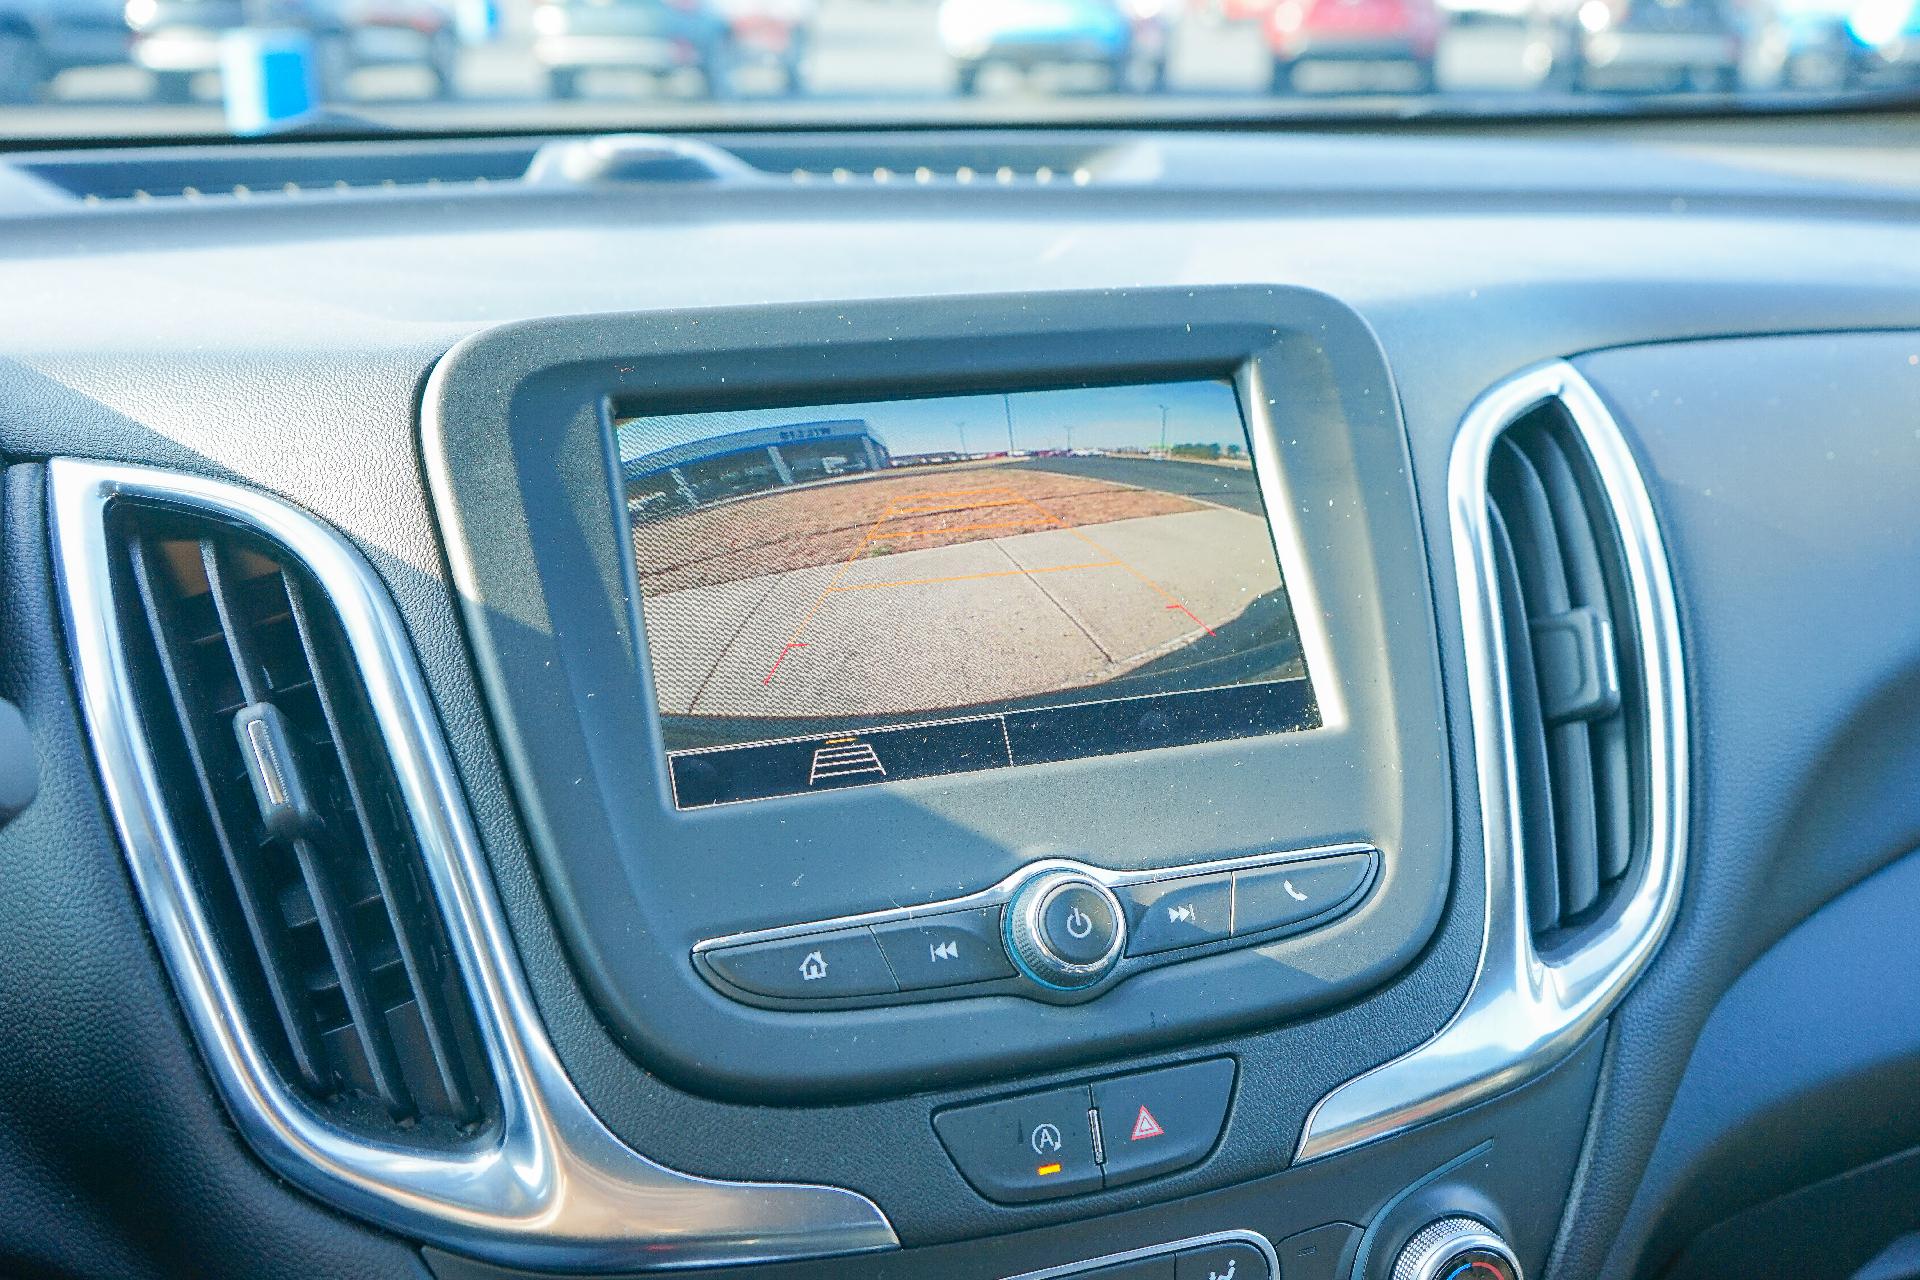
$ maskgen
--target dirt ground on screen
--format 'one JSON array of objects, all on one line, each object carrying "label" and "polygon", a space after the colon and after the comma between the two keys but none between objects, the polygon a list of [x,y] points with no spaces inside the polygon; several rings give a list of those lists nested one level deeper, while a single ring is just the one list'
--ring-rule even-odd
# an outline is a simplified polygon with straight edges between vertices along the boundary
[{"label": "dirt ground on screen", "polygon": [[[1201,509],[1201,505],[1180,495],[1003,464],[963,464],[898,470],[850,480],[764,494],[634,524],[633,539],[642,593],[649,597],[787,571],[912,550],[925,550],[1018,533],[1021,527],[1043,528],[1037,507],[1056,522],[1046,527],[1070,528]],[[887,538],[894,526],[914,530],[911,537]]]}]

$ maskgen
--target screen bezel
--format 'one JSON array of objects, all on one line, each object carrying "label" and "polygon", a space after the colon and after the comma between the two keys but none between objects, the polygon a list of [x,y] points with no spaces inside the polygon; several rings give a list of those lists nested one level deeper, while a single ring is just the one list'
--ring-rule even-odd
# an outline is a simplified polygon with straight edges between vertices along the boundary
[{"label": "screen bezel", "polygon": [[[1161,750],[1287,733],[1311,732],[1326,726],[1329,702],[1337,712],[1340,705],[1330,678],[1323,682],[1318,673],[1331,667],[1331,650],[1302,552],[1299,529],[1271,441],[1251,428],[1248,407],[1247,366],[1229,375],[1177,380],[1221,384],[1230,393],[1233,419],[1245,441],[1268,539],[1301,648],[1305,701],[1310,722],[1291,726],[1251,729],[1197,742],[1076,752],[1056,759],[998,765],[991,768],[1036,768],[1073,759]],[[818,793],[795,790],[698,804],[684,804],[673,768],[674,758],[742,747],[815,741],[833,732],[856,733],[881,732],[984,718],[967,708],[933,709],[872,728],[843,728],[706,748],[674,748],[665,744],[664,724],[661,728],[668,792],[677,812]],[[635,412],[634,402],[608,395],[601,400],[602,440],[616,523],[613,535],[623,550],[630,548],[618,433],[623,426],[658,414]],[[664,720],[659,700],[637,563],[630,553],[626,584],[634,634],[641,637],[640,654],[648,695],[658,718]],[[1125,381],[991,389],[984,394],[1051,392],[1164,385],[1170,380]],[[818,400],[780,405],[734,404],[729,409],[767,409],[800,413],[874,401]],[[964,391],[930,389],[910,396],[886,397],[891,401],[925,401],[983,393],[978,387]],[[1090,686],[1085,697],[1055,704],[1060,707],[1097,707],[1123,700],[1102,697]],[[987,769],[954,769],[910,779],[868,782],[860,785],[897,786],[906,782]],[[1239,689],[1286,682],[1269,680],[1226,686]],[[1181,696],[1214,690],[1177,690]]]},{"label": "screen bezel", "polygon": [[[1410,964],[1437,926],[1452,871],[1452,803],[1431,589],[1397,398],[1377,341],[1351,309],[1304,288],[1221,288],[892,300],[555,319],[504,326],[463,342],[437,365],[423,400],[424,457],[478,672],[558,931],[599,1015],[640,1062],[688,1091],[787,1104],[894,1093],[1152,1051],[1302,1016],[1361,996]],[[1230,377],[1239,388],[1268,509],[1299,525],[1280,550],[1300,625],[1324,718],[1320,729],[694,810],[673,808],[632,588],[606,457],[610,398],[666,412],[1189,377]],[[704,983],[690,957],[699,939],[966,895],[1049,855],[1130,871],[1347,842],[1380,848],[1382,870],[1368,897],[1334,925],[1281,941],[1162,967],[1088,994],[1075,1010],[1006,996],[802,1015],[744,1007]]]}]

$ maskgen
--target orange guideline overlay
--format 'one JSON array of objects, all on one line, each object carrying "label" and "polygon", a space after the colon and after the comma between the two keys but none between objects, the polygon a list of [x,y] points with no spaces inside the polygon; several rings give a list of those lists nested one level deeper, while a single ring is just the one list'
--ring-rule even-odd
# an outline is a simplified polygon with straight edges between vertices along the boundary
[{"label": "orange guideline overlay", "polygon": [[[889,500],[879,516],[866,529],[859,544],[844,558],[774,659],[762,683],[770,687],[781,665],[794,650],[808,646],[801,638],[829,598],[840,593],[1006,577],[1022,577],[1084,569],[1121,568],[1167,601],[1166,609],[1180,611],[1210,636],[1217,634],[1187,606],[1159,584],[1077,528],[1071,526],[1032,500],[1003,486],[976,489],[926,492]],[[871,583],[841,585],[848,569],[874,542],[998,528],[1034,531],[1050,528],[1063,529],[1087,545],[1103,559],[1074,564]],[[1036,518],[923,529],[887,530],[887,522],[910,516],[952,514],[987,507],[1031,507]],[[958,506],[928,506],[916,504],[957,498],[971,499]]]}]

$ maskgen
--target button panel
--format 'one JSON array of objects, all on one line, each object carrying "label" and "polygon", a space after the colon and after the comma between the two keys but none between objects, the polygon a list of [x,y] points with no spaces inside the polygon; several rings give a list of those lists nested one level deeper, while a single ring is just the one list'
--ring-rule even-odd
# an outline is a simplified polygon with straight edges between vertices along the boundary
[{"label": "button panel", "polygon": [[1169,1242],[1022,1274],[1007,1280],[1293,1280],[1291,1271],[1279,1266],[1272,1245],[1262,1236],[1250,1230],[1234,1230]]},{"label": "button panel", "polygon": [[1103,1080],[1096,1083],[950,1109],[934,1116],[935,1129],[960,1172],[986,1198],[1004,1203],[1025,1203],[1125,1185],[1197,1165],[1211,1153],[1226,1123],[1236,1070],[1232,1059],[1221,1058]]},{"label": "button panel", "polygon": [[[694,947],[694,966],[719,990],[735,999],[777,1008],[836,1007],[1004,993],[1060,1002],[1087,999],[1137,971],[1330,924],[1365,899],[1378,877],[1380,854],[1368,846],[1353,845],[1157,870],[1117,872],[1056,858],[1024,869],[993,887],[969,897],[709,940]],[[1049,882],[1044,899],[1020,917],[1031,926],[1024,933],[1008,926],[1021,889]],[[1013,944],[1035,941],[1074,977],[1041,970]]]}]

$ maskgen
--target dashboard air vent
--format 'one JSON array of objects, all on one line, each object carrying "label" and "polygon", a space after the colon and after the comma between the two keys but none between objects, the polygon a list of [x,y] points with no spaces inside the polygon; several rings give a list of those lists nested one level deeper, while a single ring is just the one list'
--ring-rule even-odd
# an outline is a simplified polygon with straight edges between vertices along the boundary
[{"label": "dashboard air vent", "polygon": [[440,920],[421,881],[419,854],[377,728],[336,617],[304,569],[265,539],[220,521],[124,503],[114,509],[109,534],[119,613],[138,701],[191,874],[254,1033],[290,1085],[351,1130],[406,1131],[420,1140],[456,1140],[474,1131],[488,1112],[477,1041]]},{"label": "dashboard air vent", "polygon": [[1328,1092],[1309,1114],[1295,1160],[1322,1158],[1494,1096],[1560,1062],[1600,1024],[1650,962],[1677,914],[1686,866],[1690,780],[1685,671],[1677,601],[1662,532],[1634,452],[1603,398],[1572,364],[1553,361],[1516,374],[1477,398],[1463,419],[1448,467],[1448,499],[1483,838],[1485,917],[1479,968],[1466,1000],[1432,1039]]},{"label": "dashboard air vent", "polygon": [[275,1172],[322,1201],[403,1237],[523,1273],[711,1267],[897,1248],[899,1241],[879,1208],[860,1194],[831,1186],[718,1181],[677,1172],[631,1149],[603,1125],[575,1088],[541,1022],[428,690],[385,586],[350,541],[306,512],[268,494],[208,477],[115,463],[56,457],[45,464],[50,530],[77,693],[129,872],[188,1024],[239,1133]]},{"label": "dashboard air vent", "polygon": [[1526,878],[1527,922],[1541,946],[1599,914],[1630,872],[1647,836],[1647,774],[1643,738],[1645,720],[1621,539],[1592,461],[1557,403],[1549,402],[1515,421],[1492,445],[1487,484],[1499,621],[1503,633]]}]

